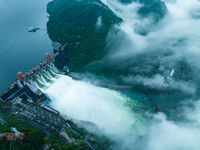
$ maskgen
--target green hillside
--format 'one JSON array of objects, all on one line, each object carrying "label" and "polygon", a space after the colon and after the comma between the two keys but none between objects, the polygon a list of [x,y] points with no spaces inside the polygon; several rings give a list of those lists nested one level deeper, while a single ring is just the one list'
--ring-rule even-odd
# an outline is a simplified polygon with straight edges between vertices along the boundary
[{"label": "green hillside", "polygon": [[[58,41],[62,43],[68,42],[68,57],[70,60],[69,67],[71,71],[77,71],[83,67],[87,64],[97,59],[102,58],[105,52],[101,50],[103,50],[106,44],[106,37],[109,30],[116,24],[118,24],[123,21],[115,15],[108,7],[103,4],[98,0],[85,0],[81,1],[67,0],[55,0],[47,4],[47,11],[50,15],[49,20],[47,24],[48,34],[52,41]],[[99,26],[97,25],[98,17],[101,23]],[[77,41],[80,44],[76,44]]]},{"label": "green hillside", "polygon": [[[174,52],[168,49],[163,48],[161,49],[150,49],[144,53],[139,54],[121,59],[105,59],[108,50],[112,45],[114,43],[119,46],[122,44],[124,37],[117,37],[115,42],[108,38],[108,34],[111,30],[116,36],[118,35],[114,33],[121,33],[118,28],[114,28],[115,25],[119,25],[124,21],[118,17],[106,6],[99,0],[83,0],[79,1],[69,0],[54,0],[48,4],[47,10],[50,15],[47,25],[49,36],[53,42],[57,41],[63,44],[67,42],[68,44],[68,52],[64,56],[69,67],[70,71],[84,73],[89,72],[101,77],[114,80],[117,85],[131,85],[135,88],[145,89],[148,88],[155,89],[157,88],[167,90],[174,88],[179,88],[178,86],[174,86],[174,80],[178,82],[183,81],[185,82],[193,80],[193,72],[190,66],[184,58],[176,57]],[[148,0],[140,0],[138,1],[144,5],[136,12],[140,15],[141,19],[153,15],[155,20],[151,23],[154,24],[163,18],[167,11],[165,4],[159,0],[152,1]],[[150,85],[134,78],[135,81],[129,82],[130,78],[138,76],[142,80],[161,78],[163,83],[159,87]],[[123,3],[129,3],[136,0],[119,0]],[[170,75],[174,69],[174,73],[172,77]],[[143,33],[137,33],[146,36]],[[114,49],[112,53],[115,53]]]},{"label": "green hillside", "polygon": [[[12,149],[19,150],[28,150],[26,149],[34,150],[38,150],[42,149],[43,139],[46,135],[42,130],[32,126],[32,125],[26,122],[18,120],[10,119],[6,119],[7,124],[2,125],[1,123],[0,126],[0,133],[7,133],[11,132],[11,127],[15,127],[18,131],[25,134],[25,138],[22,140],[17,139],[14,144],[13,140],[12,143],[13,141]],[[9,141],[4,137],[5,138],[0,138],[0,149],[3,150],[10,150],[11,146],[11,141]]]}]

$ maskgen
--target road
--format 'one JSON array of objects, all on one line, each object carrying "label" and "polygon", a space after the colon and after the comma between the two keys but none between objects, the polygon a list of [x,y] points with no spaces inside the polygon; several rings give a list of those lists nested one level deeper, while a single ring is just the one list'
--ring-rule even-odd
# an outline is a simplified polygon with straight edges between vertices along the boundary
[{"label": "road", "polygon": [[70,138],[66,132],[65,131],[61,131],[60,134],[61,135],[70,142],[74,142],[76,140],[70,139]]}]

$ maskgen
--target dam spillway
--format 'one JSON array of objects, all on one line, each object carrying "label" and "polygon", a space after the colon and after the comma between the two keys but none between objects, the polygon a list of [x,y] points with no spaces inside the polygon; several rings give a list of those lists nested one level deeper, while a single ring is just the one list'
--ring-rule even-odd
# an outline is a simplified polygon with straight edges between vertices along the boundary
[{"label": "dam spillway", "polygon": [[52,81],[57,75],[61,74],[65,74],[68,72],[65,70],[59,70],[55,64],[55,59],[59,54],[60,53],[56,53],[56,54],[52,56],[48,53],[46,55],[46,58],[39,63],[33,67],[28,71],[23,74],[24,73],[20,72],[17,75],[17,79],[11,83],[9,87],[2,92],[0,94],[0,100],[3,101],[14,101],[19,97],[23,95],[25,95],[32,98],[33,100],[37,100],[41,98],[41,97],[45,97],[45,96],[41,90],[39,90]]}]

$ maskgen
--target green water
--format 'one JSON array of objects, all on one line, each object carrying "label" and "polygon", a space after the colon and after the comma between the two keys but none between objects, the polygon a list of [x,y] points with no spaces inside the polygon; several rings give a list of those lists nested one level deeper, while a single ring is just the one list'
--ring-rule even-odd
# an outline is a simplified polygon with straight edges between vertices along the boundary
[{"label": "green water", "polygon": [[45,77],[47,76],[43,74],[41,70],[40,72],[45,81],[46,82],[50,82],[51,80],[47,77]]},{"label": "green water", "polygon": [[47,67],[47,70],[51,77],[56,77],[56,74],[54,73]]},{"label": "green water", "polygon": [[[63,115],[74,120],[82,120],[92,122],[100,129],[101,133],[112,139],[116,142],[113,146],[113,149],[118,149],[122,150],[126,149],[130,150],[135,149],[141,150],[145,149],[150,150],[171,149],[175,150],[189,148],[196,150],[200,145],[195,140],[196,138],[200,138],[198,123],[198,116],[200,116],[198,109],[199,105],[193,106],[193,109],[186,109],[189,105],[188,101],[192,101],[194,97],[198,97],[198,92],[195,94],[177,93],[166,95],[151,95],[161,110],[161,113],[156,110],[154,105],[149,96],[145,94],[134,93],[130,92],[120,92],[92,85],[86,82],[73,80],[67,76],[59,76],[57,80],[47,89],[44,92],[48,98],[44,103],[49,105],[59,111]],[[192,142],[188,142],[188,138],[192,139]],[[192,104],[196,104],[193,100]],[[191,124],[195,122],[195,126]],[[178,141],[182,141],[183,145]]]},{"label": "green water", "polygon": [[34,75],[33,78],[35,82],[39,88],[43,88],[44,86]]}]

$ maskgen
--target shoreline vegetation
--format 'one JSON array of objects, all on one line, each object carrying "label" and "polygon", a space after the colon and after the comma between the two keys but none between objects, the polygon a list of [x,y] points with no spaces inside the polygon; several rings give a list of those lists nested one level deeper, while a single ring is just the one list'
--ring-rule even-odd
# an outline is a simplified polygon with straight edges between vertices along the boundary
[{"label": "shoreline vegetation", "polygon": [[[77,150],[81,149],[84,150],[93,149],[97,149],[106,150],[114,142],[107,137],[101,134],[100,135],[100,131],[96,125],[90,122],[84,121],[76,121],[76,122],[71,119],[67,119],[66,117],[60,116],[63,121],[63,126],[62,124],[63,129],[60,131],[52,130],[45,128],[36,122],[27,119],[29,118],[13,113],[13,108],[11,102],[0,102],[0,150],[7,150],[11,148],[17,150],[28,150],[26,149],[36,150],[43,149],[45,144],[47,150],[53,149],[60,150]],[[18,136],[11,131],[13,126],[15,128],[20,132]],[[85,126],[95,129],[93,132],[89,132],[87,128],[85,130]]]},{"label": "shoreline vegetation", "polygon": [[[47,4],[47,11],[49,14],[49,20],[47,23],[47,28],[50,39],[54,42],[59,42],[63,44],[67,43],[67,53],[63,57],[71,72],[77,72],[83,74],[90,73],[98,77],[104,77],[113,81],[116,86],[120,85],[131,86],[133,91],[141,91],[149,90],[149,92],[159,94],[172,93],[181,92],[181,86],[180,82],[187,82],[192,84],[193,78],[193,72],[190,66],[185,59],[181,57],[177,57],[175,53],[168,49],[156,49],[152,50],[122,59],[111,59],[106,57],[110,52],[109,50],[112,46],[112,44],[116,44],[120,47],[122,40],[111,41],[113,40],[107,37],[111,33],[117,36],[117,34],[121,32],[118,27],[124,21],[117,16],[105,5],[99,0],[86,0],[82,1],[64,0],[53,0]],[[159,22],[164,17],[167,12],[167,9],[163,1],[153,1],[139,0],[140,3],[145,4],[137,11],[138,15],[144,18],[147,18],[149,14],[154,15],[154,23]],[[152,79],[156,79],[157,77],[162,80],[162,85],[152,85],[155,83],[145,83],[140,80]],[[119,0],[123,3],[129,3],[135,0]],[[174,70],[173,77],[169,74]],[[102,83],[112,84],[109,82],[104,82],[102,79]],[[145,36],[142,32],[137,34]]]}]

